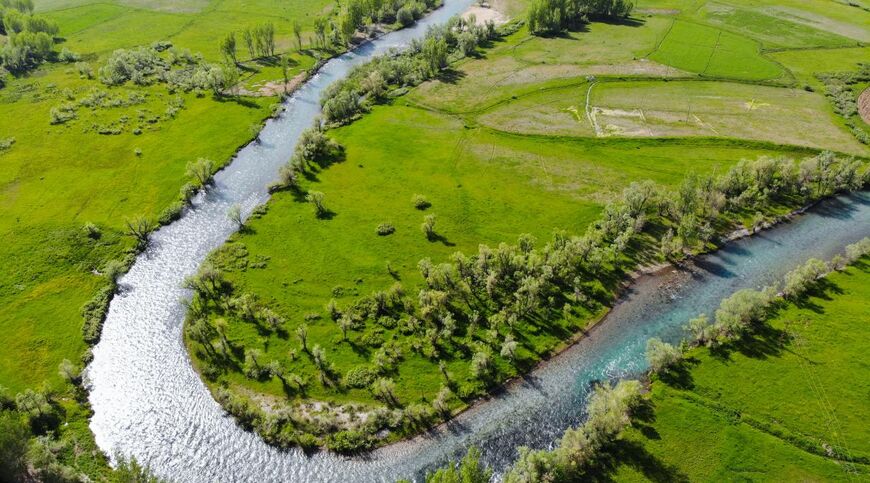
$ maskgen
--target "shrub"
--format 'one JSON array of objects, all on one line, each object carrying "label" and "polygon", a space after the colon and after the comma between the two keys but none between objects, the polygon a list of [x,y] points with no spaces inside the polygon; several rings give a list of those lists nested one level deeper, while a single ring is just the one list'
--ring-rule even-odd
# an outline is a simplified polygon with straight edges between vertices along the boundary
[{"label": "shrub", "polygon": [[646,347],[646,358],[653,372],[660,372],[668,369],[679,362],[682,357],[682,353],[680,349],[668,343],[664,342],[658,338],[652,338],[648,340]]},{"label": "shrub", "polygon": [[164,209],[159,216],[158,221],[159,224],[164,225],[168,224],[180,218],[184,208],[185,204],[181,201],[176,201],[171,204]]},{"label": "shrub", "polygon": [[435,215],[431,214],[424,217],[424,221],[421,226],[421,231],[426,235],[427,239],[432,240],[437,236],[435,230],[436,219]]},{"label": "shrub", "polygon": [[412,198],[412,202],[415,208],[419,210],[424,210],[430,207],[431,205],[425,196],[419,194],[415,194]]},{"label": "shrub", "polygon": [[343,380],[347,387],[360,389],[369,387],[374,381],[377,374],[366,366],[357,366],[350,369],[346,374]]},{"label": "shrub", "polygon": [[51,124],[63,124],[77,117],[75,105],[70,103],[65,103],[50,109],[50,120]]},{"label": "shrub", "polygon": [[199,185],[204,187],[210,184],[213,179],[214,163],[210,160],[206,158],[199,158],[195,161],[192,161],[188,163],[186,168],[187,176],[195,179],[199,184]]},{"label": "shrub", "polygon": [[398,11],[396,15],[397,20],[399,24],[403,27],[407,27],[411,25],[415,22],[414,12],[407,6],[402,6]]},{"label": "shrub", "polygon": [[98,226],[91,222],[86,222],[83,226],[83,230],[88,237],[92,239],[97,239],[101,237],[101,231]]},{"label": "shrub", "polygon": [[332,450],[341,453],[347,453],[356,452],[370,448],[373,442],[371,436],[361,432],[353,430],[343,430],[328,436],[326,446]]},{"label": "shrub", "polygon": [[10,149],[15,142],[15,138],[13,137],[8,137],[10,138],[0,139],[0,153]]},{"label": "shrub", "polygon": [[79,55],[69,50],[68,48],[64,47],[58,56],[58,60],[62,62],[69,63],[77,62],[80,58]]},{"label": "shrub", "polygon": [[390,223],[385,222],[378,225],[377,230],[377,234],[381,236],[386,236],[391,234],[395,232],[395,227]]},{"label": "shrub", "polygon": [[323,203],[324,197],[325,197],[324,193],[317,191],[312,191],[307,194],[305,198],[307,202],[312,203],[315,209],[315,215],[319,218],[325,217],[328,212]]}]

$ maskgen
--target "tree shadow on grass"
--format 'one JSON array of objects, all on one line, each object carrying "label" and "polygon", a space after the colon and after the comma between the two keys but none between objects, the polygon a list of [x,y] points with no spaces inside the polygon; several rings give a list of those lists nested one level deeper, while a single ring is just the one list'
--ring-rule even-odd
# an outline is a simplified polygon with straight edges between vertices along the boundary
[{"label": "tree shadow on grass", "polygon": [[641,473],[650,480],[656,482],[689,482],[689,478],[676,467],[663,461],[646,450],[644,446],[638,442],[626,440],[620,440],[607,448],[584,476],[583,481],[596,481],[607,482],[614,481],[620,467],[624,465],[631,467]]},{"label": "tree shadow on grass", "polygon": [[232,102],[244,107],[251,109],[259,109],[260,105],[253,101],[247,98],[240,96],[225,96],[223,95],[219,96],[215,95],[213,97],[215,101],[223,103]]},{"label": "tree shadow on grass", "polygon": [[468,75],[463,71],[449,67],[441,71],[440,71],[436,78],[440,82],[451,84],[456,84]]},{"label": "tree shadow on grass", "polygon": [[678,363],[665,370],[661,371],[657,376],[660,381],[670,386],[678,389],[689,390],[695,387],[691,369],[700,363],[699,359],[692,357],[683,359]]},{"label": "tree shadow on grass", "polygon": [[427,237],[428,241],[433,243],[435,242],[439,242],[446,246],[451,247],[456,246],[456,244],[450,241],[443,235],[437,233]]}]

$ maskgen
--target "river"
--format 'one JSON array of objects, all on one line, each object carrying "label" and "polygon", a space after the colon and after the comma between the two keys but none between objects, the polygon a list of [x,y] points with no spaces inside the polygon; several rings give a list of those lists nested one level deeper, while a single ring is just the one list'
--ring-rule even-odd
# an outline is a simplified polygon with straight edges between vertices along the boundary
[{"label": "river", "polygon": [[298,137],[319,113],[319,97],[324,88],[373,56],[422,36],[429,25],[441,23],[470,6],[471,0],[450,1],[412,28],[395,32],[331,61],[286,102],[286,112],[266,124],[259,141],[242,148],[229,166],[216,175],[214,188],[194,198],[193,207],[179,220],[153,233],[149,247],[119,281],[119,292],[111,303],[101,338],[85,375],[94,414],[90,423],[99,447],[108,453],[135,457],[161,476],[184,482],[241,481],[393,481],[399,477],[414,478],[473,444],[483,448],[486,461],[500,468],[514,457],[519,444],[546,448],[569,426],[578,423],[591,381],[633,374],[644,368],[643,350],[647,339],[653,335],[676,341],[686,320],[702,312],[711,312],[720,299],[741,288],[766,285],[811,256],[828,258],[848,244],[870,234],[870,196],[867,192],[822,203],[796,221],[727,245],[723,250],[700,259],[688,269],[641,277],[603,322],[588,337],[489,400],[479,404],[430,434],[377,450],[364,458],[346,458],[323,452],[308,456],[298,450],[280,451],[265,444],[259,437],[238,427],[212,397],[193,368],[182,341],[182,328],[189,292],[180,287],[185,277],[195,272],[208,253],[226,241],[235,228],[225,215],[233,204],[240,203],[245,214],[269,199],[265,187],[275,178],[278,168],[288,160]]}]

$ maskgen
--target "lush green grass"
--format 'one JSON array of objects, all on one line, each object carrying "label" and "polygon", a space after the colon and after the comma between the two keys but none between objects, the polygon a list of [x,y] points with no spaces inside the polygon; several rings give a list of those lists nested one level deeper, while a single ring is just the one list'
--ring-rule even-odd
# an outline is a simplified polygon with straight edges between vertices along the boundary
[{"label": "lush green grass", "polygon": [[[0,330],[6,335],[0,361],[0,382],[14,391],[40,384],[44,380],[57,381],[57,365],[63,358],[77,360],[83,349],[80,308],[105,281],[91,271],[102,269],[108,260],[118,258],[133,243],[120,236],[125,220],[141,214],[154,218],[178,196],[179,189],[187,180],[184,167],[188,161],[204,156],[223,164],[250,135],[249,127],[267,117],[272,99],[218,102],[190,94],[181,96],[185,106],[173,119],[165,114],[169,102],[178,96],[166,94],[164,87],[106,89],[112,96],[126,96],[133,91],[147,95],[144,103],[126,107],[80,108],[78,118],[63,125],[49,125],[49,109],[68,99],[60,88],[69,89],[77,100],[86,97],[92,88],[105,89],[99,82],[81,80],[76,73],[54,67],[0,91],[0,137],[15,136],[14,147],[0,155],[0,201],[5,215],[0,219],[0,237],[7,241],[0,249],[4,268],[0,277],[0,302],[5,307],[0,316]],[[94,124],[124,126],[121,135],[101,135],[94,131]],[[100,240],[89,239],[81,227],[91,221],[103,230]],[[145,121],[139,119],[138,111],[146,112]],[[119,119],[125,116],[130,119],[122,125]],[[132,134],[141,125],[142,135]]]},{"label": "lush green grass", "polygon": [[779,66],[761,55],[757,43],[744,37],[722,30],[700,24],[677,20],[673,25],[664,39],[653,53],[649,57],[653,60],[681,69],[711,77],[716,77],[749,80],[764,80],[777,79],[783,76],[784,72]]},{"label": "lush green grass", "polygon": [[305,43],[309,44],[314,18],[329,11],[333,3],[328,0],[309,0],[279,3],[272,0],[242,1],[238,0],[220,1],[203,0],[179,2],[116,1],[107,3],[88,0],[74,0],[61,3],[48,0],[37,2],[37,9],[42,14],[57,21],[66,40],[65,45],[77,52],[103,56],[118,48],[150,44],[155,41],[170,40],[178,46],[202,53],[209,60],[220,60],[219,41],[229,32],[236,31],[240,59],[248,58],[243,41],[238,33],[246,28],[270,21],[275,25],[278,48],[281,52],[295,46],[292,29],[294,21],[299,21],[305,33]]},{"label": "lush green grass", "polygon": [[[769,329],[723,350],[693,349],[686,370],[677,377],[669,377],[653,382],[652,399],[655,408],[653,421],[632,429],[620,451],[616,480],[629,480],[685,477],[693,481],[744,479],[772,481],[825,481],[866,478],[870,472],[868,465],[845,463],[823,455],[827,448],[853,459],[870,457],[870,429],[866,423],[870,413],[866,398],[870,387],[870,368],[866,365],[867,315],[870,311],[870,267],[865,263],[828,277],[817,292],[803,301],[783,307],[769,322]],[[813,452],[800,448],[803,444]]]}]

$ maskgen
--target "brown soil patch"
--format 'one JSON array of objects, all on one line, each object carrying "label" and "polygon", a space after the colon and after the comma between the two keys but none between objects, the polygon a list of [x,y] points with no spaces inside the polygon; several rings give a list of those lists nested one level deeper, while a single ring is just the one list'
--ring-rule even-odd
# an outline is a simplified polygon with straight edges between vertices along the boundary
[{"label": "brown soil patch", "polygon": [[256,91],[252,91],[244,88],[239,88],[239,95],[258,97],[278,96],[284,93],[292,93],[306,80],[307,74],[303,72],[290,79],[286,84],[279,81],[271,81],[261,85],[255,84]]},{"label": "brown soil patch", "polygon": [[862,119],[865,123],[870,124],[870,88],[866,88],[859,97],[858,102],[858,108],[860,115]]}]

